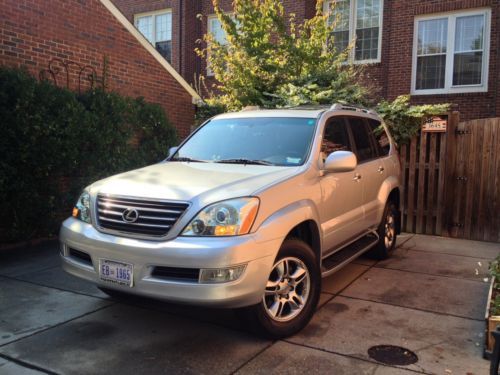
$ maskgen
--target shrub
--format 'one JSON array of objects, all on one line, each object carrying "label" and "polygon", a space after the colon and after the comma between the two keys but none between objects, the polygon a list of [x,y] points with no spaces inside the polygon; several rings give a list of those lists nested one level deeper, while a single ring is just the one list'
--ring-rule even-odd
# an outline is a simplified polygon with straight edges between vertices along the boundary
[{"label": "shrub", "polygon": [[40,82],[29,75],[26,71],[0,67],[0,113],[3,122],[0,128],[0,198],[4,206],[0,213],[0,242],[6,242],[37,237],[44,237],[56,234],[62,218],[67,215],[82,188],[100,178],[159,161],[166,156],[168,148],[176,144],[176,135],[160,105],[146,103],[142,98],[134,99],[98,89],[79,94],[55,86],[48,82]]}]

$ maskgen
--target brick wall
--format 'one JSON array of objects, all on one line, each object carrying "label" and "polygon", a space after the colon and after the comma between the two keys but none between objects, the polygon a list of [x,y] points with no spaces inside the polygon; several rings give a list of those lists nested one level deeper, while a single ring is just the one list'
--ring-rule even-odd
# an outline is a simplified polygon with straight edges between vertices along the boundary
[{"label": "brick wall", "polygon": [[490,51],[488,92],[480,93],[447,94],[435,95],[412,95],[412,102],[420,104],[439,103],[451,103],[456,104],[463,120],[498,116],[497,107],[499,103],[496,92],[500,89],[498,79],[498,51],[497,46],[499,42],[498,31],[500,2],[495,0],[417,0],[410,2],[400,0],[396,1],[386,1],[384,9],[384,27],[382,43],[382,62],[378,70],[382,72],[379,79],[383,96],[393,99],[398,95],[410,93],[411,85],[414,21],[416,16],[421,15],[470,9],[482,7],[491,7]]},{"label": "brick wall", "polygon": [[189,83],[193,84],[195,80],[195,74],[199,74],[201,61],[197,56],[194,51],[197,45],[195,41],[201,37],[201,22],[196,16],[201,13],[201,0],[115,0],[114,3],[130,22],[134,23],[134,15],[149,12],[167,9],[172,10],[172,65]]},{"label": "brick wall", "polygon": [[[461,119],[469,119],[499,116],[500,98],[497,93],[500,89],[500,83],[497,77],[500,72],[500,61],[498,57],[500,17],[500,0],[384,0],[382,40],[381,62],[367,65],[364,70],[365,80],[373,89],[375,96],[393,99],[398,95],[409,94],[411,90],[411,83],[414,23],[415,16],[436,13],[485,7],[490,7],[492,12],[490,39],[490,51],[488,92],[444,95],[414,95],[411,101],[415,103],[455,103],[461,112]],[[195,12],[185,12],[185,27],[183,32],[192,36],[192,40],[201,39],[203,34],[207,32],[206,16],[213,14],[212,0],[197,0],[198,8]],[[195,72],[206,75],[206,63],[194,55],[191,43],[183,43],[176,55],[182,56],[183,64],[178,68],[190,83]],[[134,13],[156,9],[166,4],[167,0],[113,0],[131,19]],[[297,20],[312,17],[315,12],[316,0],[283,0],[285,9],[296,14]],[[231,0],[221,0],[222,9],[229,12],[232,8]],[[202,21],[193,21],[196,12],[200,13],[204,16]],[[173,8],[175,13],[175,4],[185,0],[169,0],[174,3]],[[215,82],[209,76],[207,80],[208,86]],[[176,37],[174,32],[174,44]]]},{"label": "brick wall", "polygon": [[[177,129],[180,138],[187,136],[193,123],[194,111],[191,95],[158,62],[124,27],[98,0],[64,0],[56,1],[16,0],[0,0],[0,64],[19,67],[24,66],[36,77],[42,69],[46,69],[50,60],[56,58],[94,67],[99,75],[103,70],[104,55],[108,60],[109,67],[108,83],[111,90],[133,97],[142,96],[148,101],[162,105],[171,121]],[[76,88],[76,70],[71,70],[71,88]]]}]

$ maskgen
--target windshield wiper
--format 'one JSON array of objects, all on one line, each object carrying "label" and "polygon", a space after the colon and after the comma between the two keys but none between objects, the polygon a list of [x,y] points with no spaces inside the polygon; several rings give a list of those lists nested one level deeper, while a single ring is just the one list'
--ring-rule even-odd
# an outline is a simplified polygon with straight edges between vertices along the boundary
[{"label": "windshield wiper", "polygon": [[205,163],[208,161],[202,160],[194,159],[187,157],[179,157],[171,159],[169,161],[189,162],[201,162]]},{"label": "windshield wiper", "polygon": [[274,164],[270,162],[262,160],[255,160],[240,158],[237,158],[233,159],[228,159],[218,160],[215,162],[220,163],[236,164],[240,164],[265,165],[269,166],[274,165]]}]

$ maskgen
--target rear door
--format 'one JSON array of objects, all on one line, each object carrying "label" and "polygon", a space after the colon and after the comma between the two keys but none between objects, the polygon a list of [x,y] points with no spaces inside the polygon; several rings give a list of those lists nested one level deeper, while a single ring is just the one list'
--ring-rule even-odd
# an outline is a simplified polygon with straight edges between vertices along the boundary
[{"label": "rear door", "polygon": [[372,121],[361,117],[349,117],[348,119],[350,132],[354,141],[355,153],[358,159],[358,172],[363,184],[362,198],[364,210],[364,228],[373,228],[378,226],[378,214],[382,204],[378,199],[378,195],[382,184],[386,177],[386,173],[385,166],[375,139],[373,131],[368,121]]},{"label": "rear door", "polygon": [[[322,203],[319,208],[324,236],[324,242],[326,253],[354,237],[364,230],[364,218],[362,194],[363,188],[362,189],[363,182],[355,178],[358,173],[358,169],[354,171],[339,173],[328,173],[321,177],[320,183],[322,192]],[[353,151],[352,141],[349,135],[347,118],[338,116],[332,118],[327,122],[322,140],[321,155],[322,163],[329,154],[335,151]]]}]

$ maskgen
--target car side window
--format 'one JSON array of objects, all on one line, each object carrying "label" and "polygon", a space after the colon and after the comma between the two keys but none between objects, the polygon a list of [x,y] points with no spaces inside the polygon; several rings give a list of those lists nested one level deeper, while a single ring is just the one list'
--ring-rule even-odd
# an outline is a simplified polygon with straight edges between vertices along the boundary
[{"label": "car side window", "polygon": [[348,133],[347,126],[345,119],[341,117],[334,117],[328,121],[325,127],[324,136],[322,141],[321,150],[321,155],[323,162],[327,158],[330,153],[337,151],[351,151],[352,149],[350,142]]},{"label": "car side window", "polygon": [[363,118],[351,117],[350,116],[349,121],[350,128],[353,136],[356,149],[356,155],[359,163],[361,162],[372,159],[377,157],[377,153],[373,147],[370,139],[371,135],[368,133],[365,121]]},{"label": "car side window", "polygon": [[373,135],[378,152],[380,156],[385,156],[389,154],[390,148],[390,141],[385,129],[381,124],[381,122],[373,119],[368,119],[369,128]]}]

